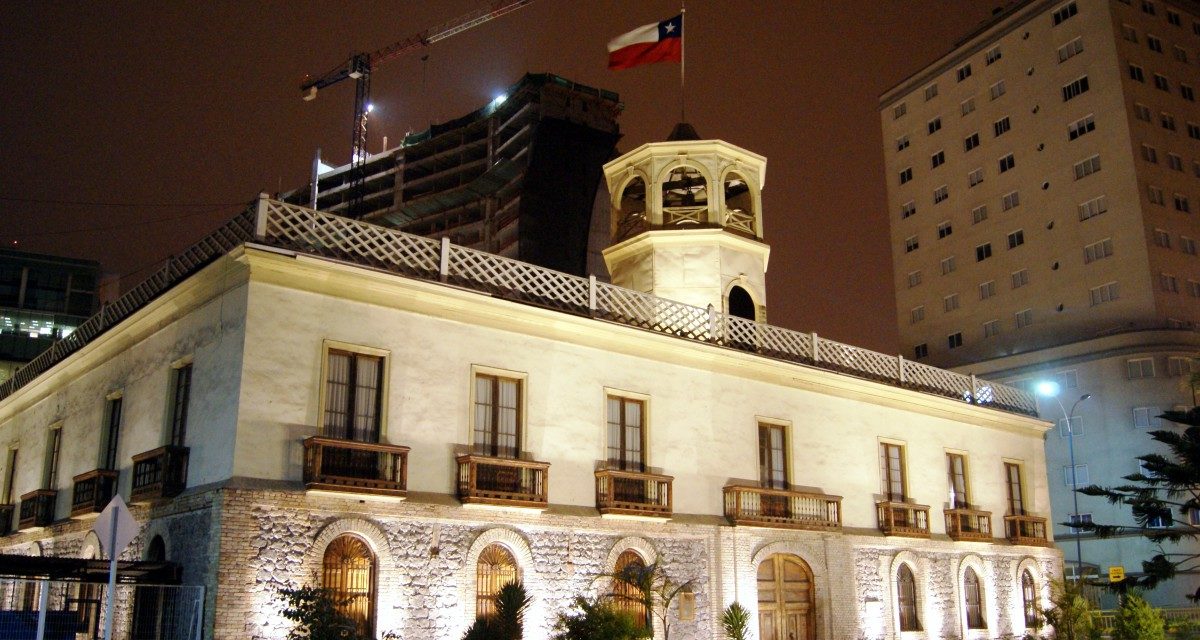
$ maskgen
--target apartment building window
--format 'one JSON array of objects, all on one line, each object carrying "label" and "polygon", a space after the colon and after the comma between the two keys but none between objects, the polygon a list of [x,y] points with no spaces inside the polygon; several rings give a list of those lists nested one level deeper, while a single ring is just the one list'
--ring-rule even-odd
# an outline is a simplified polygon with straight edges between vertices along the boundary
[{"label": "apartment building window", "polygon": [[1142,144],[1141,147],[1141,153],[1143,160],[1152,163],[1156,163],[1158,162],[1156,149],[1150,145]]},{"label": "apartment building window", "polygon": [[1181,194],[1176,193],[1174,196],[1174,205],[1176,210],[1186,213],[1190,212],[1190,206],[1188,198]]},{"label": "apartment building window", "polygon": [[999,173],[1003,173],[1015,167],[1015,160],[1014,155],[1010,153],[998,160]]},{"label": "apartment building window", "polygon": [[[174,446],[185,446],[191,383],[193,370],[191,362],[187,362],[173,369],[173,384],[171,398],[170,444]],[[330,413],[329,396],[327,397],[326,410],[327,426]],[[355,416],[356,422],[364,416]],[[333,373],[331,365],[330,370],[331,377]],[[352,403],[349,407],[356,407]]]},{"label": "apartment building window", "polygon": [[943,302],[944,312],[951,312],[959,308],[959,297],[957,293],[944,296]]},{"label": "apartment building window", "polygon": [[1077,525],[1084,524],[1088,524],[1092,523],[1092,513],[1085,513],[1083,514],[1069,514],[1068,523],[1073,526],[1068,527],[1070,535],[1080,534],[1083,530],[1083,528]]},{"label": "apartment building window", "polygon": [[952,226],[950,221],[944,221],[938,224],[937,228],[938,238],[942,239],[952,234],[953,232]]},{"label": "apartment building window", "polygon": [[1156,88],[1165,92],[1170,92],[1170,83],[1168,78],[1160,74],[1154,74],[1154,84]]},{"label": "apartment building window", "polygon": [[899,181],[901,185],[905,184],[912,180],[913,176],[912,167],[907,167],[899,172]]},{"label": "apartment building window", "polygon": [[945,155],[943,150],[940,150],[935,153],[931,155],[931,168],[936,168],[941,165],[945,163]]},{"label": "apartment building window", "polygon": [[1160,273],[1159,279],[1160,283],[1160,287],[1164,292],[1173,293],[1179,293],[1177,278],[1173,275],[1164,273]]},{"label": "apartment building window", "polygon": [[1187,284],[1188,288],[1188,292],[1190,296],[1200,298],[1200,281],[1188,280]]},{"label": "apartment building window", "polygon": [[1071,2],[1054,10],[1052,14],[1052,26],[1057,26],[1073,16],[1077,15],[1078,10],[1075,2]]},{"label": "apartment building window", "polygon": [[1095,130],[1094,115],[1089,115],[1073,123],[1068,126],[1068,136],[1070,142],[1086,134]]},{"label": "apartment building window", "polygon": [[919,360],[928,357],[928,346],[925,342],[914,346],[914,359]]},{"label": "apartment building window", "polygon": [[1176,124],[1173,115],[1164,112],[1160,114],[1160,123],[1163,128],[1170,131],[1176,131]]},{"label": "apartment building window", "polygon": [[910,217],[916,213],[916,207],[914,201],[910,201],[902,205],[900,216],[903,219]]},{"label": "apartment building window", "polygon": [[53,490],[57,489],[58,483],[59,463],[61,456],[62,432],[62,423],[60,422],[50,428],[47,439],[47,453],[45,463],[43,482],[43,488]]},{"label": "apartment building window", "polygon": [[1064,486],[1085,486],[1090,483],[1089,473],[1087,464],[1077,464],[1073,466],[1067,465],[1063,467]]},{"label": "apartment building window", "polygon": [[645,450],[644,429],[645,401],[611,394],[607,398],[607,455],[610,468],[629,471],[641,472],[645,470]]},{"label": "apartment building window", "polygon": [[984,300],[994,296],[996,293],[995,280],[990,280],[979,284],[979,295],[981,300]]},{"label": "apartment building window", "polygon": [[1025,515],[1025,511],[1023,507],[1023,477],[1021,465],[1016,463],[1004,462],[1008,504],[1008,515]]},{"label": "apartment building window", "polygon": [[1053,378],[1062,390],[1077,389],[1078,387],[1078,378],[1076,370],[1068,370],[1053,374]]},{"label": "apartment building window", "polygon": [[119,468],[118,446],[119,442],[119,433],[122,415],[123,397],[119,394],[115,394],[106,401],[105,422],[103,434],[103,446],[100,464],[100,469],[115,470]]},{"label": "apartment building window", "polygon": [[913,288],[920,284],[922,280],[921,271],[917,271],[909,272],[907,276],[908,284],[909,288]]},{"label": "apartment building window", "polygon": [[954,349],[962,346],[963,342],[962,334],[963,333],[959,332],[947,335],[948,349]]},{"label": "apartment building window", "polygon": [[908,253],[917,250],[919,247],[919,242],[918,237],[915,235],[909,237],[905,239],[905,249],[906,253]]},{"label": "apartment building window", "polygon": [[1185,236],[1180,236],[1179,240],[1180,250],[1189,255],[1197,255],[1197,248],[1196,241],[1192,238]]},{"label": "apartment building window", "polygon": [[1074,416],[1069,419],[1061,419],[1057,420],[1060,438],[1067,438],[1072,436],[1081,436],[1085,435],[1083,417],[1081,416]]},{"label": "apartment building window", "polygon": [[998,335],[1000,331],[1000,324],[998,319],[994,319],[983,323],[984,339]]},{"label": "apartment building window", "polygon": [[971,66],[969,63],[958,68],[956,71],[957,82],[961,82],[970,77],[972,73]]},{"label": "apartment building window", "polygon": [[1129,74],[1131,79],[1140,82],[1145,82],[1145,77],[1143,68],[1137,65],[1130,63],[1129,66]]},{"label": "apartment building window", "polygon": [[1073,168],[1075,179],[1078,180],[1093,174],[1099,171],[1101,167],[1100,160],[1098,155],[1094,155],[1074,165]]},{"label": "apartment building window", "polygon": [[1151,203],[1161,206],[1165,205],[1164,193],[1162,189],[1151,184],[1147,189],[1148,199]]},{"label": "apartment building window", "polygon": [[1105,238],[1105,239],[1085,246],[1084,251],[1085,264],[1109,257],[1113,255],[1113,247],[1111,238]]},{"label": "apartment building window", "polygon": [[1137,43],[1138,41],[1137,30],[1132,26],[1127,24],[1123,24],[1121,29],[1123,38],[1130,42]]},{"label": "apartment building window", "polygon": [[910,138],[907,134],[897,139],[896,144],[897,151],[902,151],[910,146]]},{"label": "apartment building window", "polygon": [[1004,81],[1000,80],[990,86],[989,91],[990,99],[995,100],[1002,96],[1006,93],[1006,86]]},{"label": "apartment building window", "polygon": [[1155,377],[1154,366],[1154,362],[1152,358],[1136,358],[1127,360],[1127,375],[1128,379],[1143,379]]},{"label": "apartment building window", "polygon": [[[327,348],[326,379],[323,416],[323,436],[365,442],[378,442],[381,436],[385,362],[384,352],[363,352],[337,348]],[[185,406],[190,382],[190,367],[182,367],[176,370],[176,399],[182,395]],[[182,426],[186,421],[186,406],[181,411],[181,435],[178,444],[182,445]]]},{"label": "apartment building window", "polygon": [[1195,123],[1191,122],[1187,122],[1187,130],[1189,138],[1200,140],[1200,126]]},{"label": "apartment building window", "polygon": [[1152,427],[1156,428],[1160,426],[1160,421],[1157,417],[1159,410],[1153,407],[1136,407],[1132,409],[1133,417],[1133,425],[1135,428],[1148,429]]},{"label": "apartment building window", "polygon": [[1170,249],[1171,247],[1170,234],[1166,231],[1162,229],[1154,229],[1154,240],[1156,245],[1160,247]]},{"label": "apartment building window", "polygon": [[1146,39],[1148,47],[1151,51],[1162,53],[1162,44],[1160,39],[1152,35],[1147,34]]},{"label": "apartment building window", "polygon": [[1119,297],[1119,290],[1117,282],[1113,281],[1096,287],[1091,288],[1089,292],[1090,296],[1091,306],[1095,306],[1118,299]]},{"label": "apartment building window", "polygon": [[1167,18],[1168,23],[1174,26],[1181,26],[1181,21],[1180,14],[1177,13],[1168,9],[1166,12]]},{"label": "apartment building window", "polygon": [[880,464],[881,492],[888,501],[901,502],[907,497],[905,472],[904,467],[904,446],[896,443],[880,442]]},{"label": "apartment building window", "polygon": [[1080,53],[1083,51],[1082,39],[1078,37],[1058,48],[1058,58],[1060,64]]},{"label": "apartment building window", "polygon": [[902,102],[893,108],[893,120],[898,119],[906,114],[907,110],[906,103]]},{"label": "apartment building window", "polygon": [[1002,58],[1002,53],[1000,47],[996,46],[988,50],[985,54],[985,66],[989,66]]},{"label": "apartment building window", "polygon": [[1188,376],[1196,370],[1196,360],[1190,357],[1170,356],[1167,361],[1168,363],[1168,375],[1176,377],[1184,376]]},{"label": "apartment building window", "polygon": [[1200,178],[1200,160],[1194,160],[1192,165],[1193,167],[1193,173],[1196,177]]},{"label": "apartment building window", "polygon": [[1029,276],[1028,269],[1021,269],[1010,274],[1011,289],[1016,289],[1026,285],[1029,283]]},{"label": "apartment building window", "polygon": [[1179,46],[1173,46],[1173,55],[1176,60],[1185,64],[1189,62],[1189,57],[1187,51],[1183,48]]},{"label": "apartment building window", "polygon": [[1016,190],[1002,196],[1002,210],[1007,211],[1014,208],[1020,204],[1019,194]]},{"label": "apartment building window", "polygon": [[938,95],[938,87],[936,83],[935,83],[925,87],[924,92],[925,99],[927,102]]},{"label": "apartment building window", "polygon": [[969,508],[969,500],[965,456],[958,453],[947,453],[949,498],[948,502],[951,509],[964,509]]},{"label": "apartment building window", "polygon": [[475,454],[506,458],[515,458],[519,455],[523,425],[522,408],[522,379],[476,372],[474,379],[473,447]]},{"label": "apartment building window", "polygon": [[969,188],[982,183],[984,179],[983,169],[980,167],[969,172],[968,177]]},{"label": "apartment building window", "polygon": [[1155,514],[1148,516],[1147,523],[1147,528],[1170,528],[1173,524],[1173,517],[1170,511],[1164,509]]},{"label": "apartment building window", "polygon": [[985,244],[978,245],[975,250],[977,262],[981,262],[991,257],[992,255],[991,243],[983,243]]},{"label": "apartment building window", "polygon": [[928,122],[927,125],[928,133],[931,135],[941,129],[941,117],[936,117]]},{"label": "apartment building window", "polygon": [[788,485],[786,444],[785,429],[783,425],[760,423],[759,422],[759,445],[760,479],[761,485],[766,488],[777,489],[786,489]]},{"label": "apartment building window", "polygon": [[1025,309],[1017,312],[1015,315],[1015,320],[1016,328],[1019,329],[1029,326],[1033,323],[1032,309]]},{"label": "apartment building window", "polygon": [[933,195],[933,199],[934,205],[944,201],[948,198],[948,185],[943,185],[934,190]]},{"label": "apartment building window", "polygon": [[923,305],[921,306],[915,307],[910,310],[910,324],[915,324],[924,320],[925,316],[925,309]]},{"label": "apartment building window", "polygon": [[1193,87],[1180,83],[1180,95],[1185,99],[1189,101],[1195,101],[1195,95]]},{"label": "apartment building window", "polygon": [[1017,230],[1008,234],[1007,239],[1009,250],[1013,249],[1025,243],[1023,232],[1023,230]]},{"label": "apartment building window", "polygon": [[1168,165],[1170,169],[1177,171],[1183,171],[1182,158],[1174,153],[1168,153],[1167,157],[1168,161]]},{"label": "apartment building window", "polygon": [[1149,0],[1142,0],[1141,5],[1142,12],[1152,15],[1156,15],[1156,9],[1154,4]]},{"label": "apartment building window", "polygon": [[1062,90],[1063,102],[1068,101],[1088,91],[1089,87],[1088,77],[1085,75],[1063,86]]},{"label": "apartment building window", "polygon": [[993,123],[994,130],[994,134],[997,138],[1011,129],[1010,117],[1006,116],[998,120]]},{"label": "apartment building window", "polygon": [[965,116],[973,112],[976,108],[975,99],[972,97],[965,100],[960,104],[960,111],[962,116]]},{"label": "apartment building window", "polygon": [[1081,221],[1097,216],[1107,211],[1107,201],[1106,196],[1101,196],[1087,201],[1078,205],[1079,216]]},{"label": "apartment building window", "polygon": [[1139,103],[1135,103],[1135,117],[1139,120],[1150,122],[1152,118],[1150,109],[1145,105]]},{"label": "apartment building window", "polygon": [[964,138],[964,151],[969,151],[979,146],[980,144],[980,140],[978,132],[976,132]]},{"label": "apartment building window", "polygon": [[987,219],[988,215],[986,204],[977,207],[972,210],[972,216],[973,224],[977,224]]}]

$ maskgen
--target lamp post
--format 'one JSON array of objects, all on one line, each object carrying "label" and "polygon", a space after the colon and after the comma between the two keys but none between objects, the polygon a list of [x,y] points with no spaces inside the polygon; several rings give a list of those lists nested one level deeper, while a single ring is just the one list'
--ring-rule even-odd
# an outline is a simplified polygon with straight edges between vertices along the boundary
[{"label": "lamp post", "polygon": [[[1073,442],[1074,434],[1072,421],[1074,413],[1079,404],[1091,398],[1092,394],[1083,394],[1072,406],[1068,413],[1059,396],[1060,387],[1056,382],[1047,381],[1037,384],[1037,393],[1044,397],[1054,398],[1062,411],[1066,421],[1071,472],[1073,507],[1072,521],[1076,525],[1080,524],[1080,520],[1078,500],[1078,484]],[[1079,578],[1083,577],[1081,542],[1081,527],[1073,526],[1076,550],[1076,573]]]}]

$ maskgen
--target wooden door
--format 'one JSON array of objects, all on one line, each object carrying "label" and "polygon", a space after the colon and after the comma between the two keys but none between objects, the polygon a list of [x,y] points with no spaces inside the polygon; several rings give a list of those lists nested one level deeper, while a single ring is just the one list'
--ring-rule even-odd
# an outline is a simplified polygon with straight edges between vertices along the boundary
[{"label": "wooden door", "polygon": [[758,568],[758,596],[760,640],[814,640],[815,615],[812,573],[806,563],[794,555],[776,554],[763,561]]}]

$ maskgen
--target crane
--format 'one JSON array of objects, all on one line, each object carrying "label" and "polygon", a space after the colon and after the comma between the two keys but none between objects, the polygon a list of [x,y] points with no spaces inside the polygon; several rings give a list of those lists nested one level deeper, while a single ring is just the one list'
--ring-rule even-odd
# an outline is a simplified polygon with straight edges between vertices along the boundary
[{"label": "crane", "polygon": [[528,5],[535,0],[496,0],[489,5],[445,23],[427,29],[398,42],[369,53],[356,53],[351,55],[348,60],[319,77],[305,76],[300,86],[304,101],[310,101],[316,98],[318,91],[347,79],[354,79],[356,83],[350,169],[350,202],[346,212],[354,218],[361,202],[365,176],[364,166],[366,161],[367,123],[370,110],[370,77],[374,68],[387,61],[414,50],[458,34]]}]

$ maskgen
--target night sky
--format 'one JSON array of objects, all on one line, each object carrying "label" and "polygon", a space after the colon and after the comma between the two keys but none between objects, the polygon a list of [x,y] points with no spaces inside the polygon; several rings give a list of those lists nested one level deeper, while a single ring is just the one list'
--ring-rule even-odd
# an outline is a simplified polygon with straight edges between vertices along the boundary
[{"label": "night sky", "polygon": [[[372,51],[484,5],[481,0],[370,2],[55,2],[10,0],[0,4],[0,241],[6,247],[100,260],[105,271],[137,279],[149,268],[231,217],[261,191],[284,191],[306,184],[313,154],[319,146],[327,163],[344,164],[348,159],[354,89],[352,80],[327,89],[313,102],[302,102],[298,86],[303,74],[321,74],[356,51]],[[720,138],[768,157],[763,226],[772,250],[768,279],[769,322],[890,353],[898,352],[877,95],[941,55],[1000,4],[1000,0],[787,0],[750,2],[691,0],[686,17],[687,118],[704,138]],[[675,15],[680,5],[662,0],[589,1],[539,0],[532,5],[375,69],[369,148],[376,153],[387,135],[393,146],[405,133],[473,111],[529,72],[549,72],[619,93],[623,102],[621,151],[664,138],[679,119],[679,66],[660,64],[613,73],[606,70],[606,41],[628,30]]]}]

